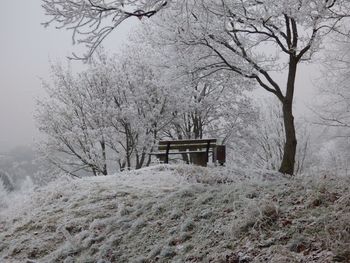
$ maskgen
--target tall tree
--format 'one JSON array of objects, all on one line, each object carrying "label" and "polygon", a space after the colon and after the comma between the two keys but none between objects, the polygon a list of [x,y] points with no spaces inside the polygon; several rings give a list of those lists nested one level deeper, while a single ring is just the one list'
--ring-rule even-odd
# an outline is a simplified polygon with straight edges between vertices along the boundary
[{"label": "tall tree", "polygon": [[[200,1],[186,1],[186,5],[181,4],[173,5],[172,14],[162,13],[163,20],[162,29],[167,22],[171,30],[167,36],[177,42],[195,49],[199,46],[207,48],[207,52],[203,53],[194,66],[195,70],[208,74],[222,70],[228,70],[250,79],[255,80],[259,86],[277,97],[281,101],[285,131],[285,141],[282,160],[279,169],[281,173],[294,174],[294,168],[297,142],[294,122],[293,105],[296,78],[298,65],[304,60],[310,60],[314,52],[318,50],[323,39],[331,32],[338,32],[344,24],[339,24],[350,12],[349,3],[345,1],[267,1],[209,1],[204,0]],[[280,84],[274,77],[274,71],[285,71],[285,83]]]}]

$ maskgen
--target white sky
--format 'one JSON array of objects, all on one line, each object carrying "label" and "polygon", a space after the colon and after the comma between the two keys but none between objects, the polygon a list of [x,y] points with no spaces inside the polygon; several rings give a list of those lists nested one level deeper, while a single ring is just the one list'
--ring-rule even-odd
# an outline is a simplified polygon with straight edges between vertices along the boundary
[{"label": "white sky", "polygon": [[[44,93],[41,87],[41,78],[49,81],[49,60],[54,61],[61,61],[65,64],[65,60],[74,50],[78,54],[82,54],[84,50],[80,52],[77,48],[72,46],[71,33],[64,30],[57,30],[53,27],[45,28],[40,23],[47,21],[41,6],[41,0],[1,0],[0,31],[0,152],[5,151],[13,147],[20,145],[31,145],[38,139],[39,133],[36,129],[33,114],[35,110],[35,100]],[[116,32],[104,43],[108,49],[117,49],[127,37],[126,33],[131,26],[126,24]],[[83,63],[79,61],[73,61],[73,67],[78,67]]]},{"label": "white sky", "polygon": [[[39,133],[36,129],[33,114],[35,110],[35,99],[44,94],[41,85],[41,78],[49,81],[49,60],[65,62],[65,58],[75,51],[80,55],[84,52],[72,46],[71,33],[64,30],[57,30],[53,27],[45,28],[40,24],[47,20],[41,7],[41,0],[1,0],[0,31],[0,142],[0,153],[16,146],[33,144],[39,137]],[[312,99],[310,90],[312,77],[308,68],[303,67],[299,72],[298,85],[296,93],[298,102],[303,105]],[[127,41],[127,32],[131,30],[132,24],[125,24],[110,36],[104,43],[108,50],[117,51],[123,42]],[[72,66],[79,68],[82,62],[74,61]]]}]

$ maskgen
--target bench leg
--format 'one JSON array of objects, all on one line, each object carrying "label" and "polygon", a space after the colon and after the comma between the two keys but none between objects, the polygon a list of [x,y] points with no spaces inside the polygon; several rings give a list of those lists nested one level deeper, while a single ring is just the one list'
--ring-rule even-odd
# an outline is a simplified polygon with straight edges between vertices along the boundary
[{"label": "bench leg", "polygon": [[170,142],[168,142],[167,145],[165,157],[165,163],[168,164],[169,160],[169,154],[170,146]]}]

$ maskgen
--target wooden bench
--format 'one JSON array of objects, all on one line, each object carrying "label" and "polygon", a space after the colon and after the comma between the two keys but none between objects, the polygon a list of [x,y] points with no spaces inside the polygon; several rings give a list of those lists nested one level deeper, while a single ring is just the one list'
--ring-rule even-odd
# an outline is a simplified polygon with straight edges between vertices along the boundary
[{"label": "wooden bench", "polygon": [[[207,166],[207,162],[209,161],[209,154],[212,153],[213,157],[213,162],[217,161],[216,157],[217,147],[217,139],[190,139],[186,140],[169,140],[159,141],[158,146],[158,152],[151,152],[150,154],[158,157],[162,162],[167,163],[169,162],[169,155],[181,155],[186,157],[188,161],[194,164],[202,166]],[[221,164],[225,163],[224,157],[218,162]]]}]

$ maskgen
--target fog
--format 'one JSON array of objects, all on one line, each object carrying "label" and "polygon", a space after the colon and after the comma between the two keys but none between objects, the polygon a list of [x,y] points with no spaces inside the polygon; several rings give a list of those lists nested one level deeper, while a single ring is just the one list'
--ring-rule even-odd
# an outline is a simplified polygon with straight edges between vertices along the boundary
[{"label": "fog", "polygon": [[[48,20],[42,9],[40,0],[33,0],[29,1],[25,0],[16,1],[8,0],[1,0],[0,35],[1,36],[0,47],[0,152],[4,152],[21,145],[32,145],[40,139],[40,132],[36,129],[33,115],[35,111],[36,100],[45,94],[41,86],[42,80],[49,80],[50,61],[54,62],[59,61],[66,64],[66,57],[71,55],[73,51],[80,55],[86,50],[82,47],[72,46],[71,32],[63,30],[58,30],[52,27],[46,28],[40,24]],[[105,42],[107,49],[117,50],[120,45],[126,41],[130,25],[125,24]],[[83,66],[81,61],[72,61],[72,66],[78,69]]]}]

